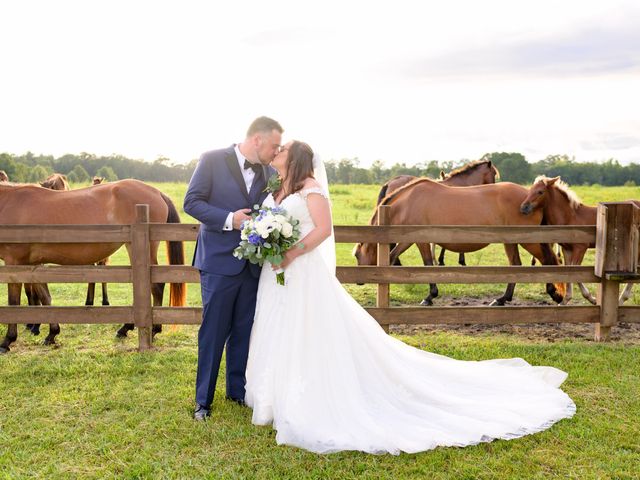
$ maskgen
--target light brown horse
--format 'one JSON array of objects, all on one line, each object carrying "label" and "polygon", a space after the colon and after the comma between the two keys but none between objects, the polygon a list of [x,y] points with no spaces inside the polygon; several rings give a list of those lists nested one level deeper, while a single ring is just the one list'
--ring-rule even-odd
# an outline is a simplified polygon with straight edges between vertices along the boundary
[{"label": "light brown horse", "polygon": [[[95,294],[95,283],[89,283],[87,287],[87,293],[85,301],[85,305],[90,306],[94,306]],[[101,286],[102,298],[102,305],[105,306],[111,305],[108,298],[107,283],[102,282]],[[92,185],[99,185],[105,181],[105,177],[94,176],[92,180]],[[109,257],[96,262],[96,265],[100,266],[104,266],[108,264]]]},{"label": "light brown horse", "polygon": [[[534,211],[542,210],[545,223],[551,225],[595,225],[597,220],[597,207],[583,204],[578,197],[560,177],[551,178],[541,175],[535,179],[520,207],[520,211],[527,215]],[[596,244],[561,243],[565,265],[581,265],[588,248],[594,248]],[[583,283],[577,283],[584,298],[595,305],[596,300]],[[629,283],[620,296],[620,304],[627,300],[630,295],[633,284]],[[571,300],[573,292],[572,284],[568,284],[563,302],[564,305]],[[640,201],[630,200],[639,207]]]},{"label": "light brown horse", "polygon": [[[157,189],[136,180],[122,180],[117,182],[69,191],[53,191],[37,186],[0,184],[0,224],[59,224],[64,225],[109,224],[115,225],[135,223],[136,204],[149,204],[149,222],[164,223],[180,223],[179,215],[172,201]],[[91,265],[113,254],[123,243],[98,243],[88,244],[66,243],[33,243],[29,244],[0,244],[0,256],[7,265],[33,265],[49,263],[65,265]],[[184,264],[184,251],[182,242],[167,241],[169,264]],[[170,306],[181,306],[185,304],[186,291],[184,283],[170,285]],[[16,324],[9,324],[6,337],[0,345],[0,353],[6,352],[17,337]],[[19,305],[21,284],[9,284],[9,305]],[[152,284],[153,305],[162,305],[164,284]],[[150,262],[157,265],[158,242],[150,242]],[[118,336],[125,336],[134,324],[125,324],[118,332]],[[161,331],[161,325],[153,325],[154,333]],[[131,258],[130,244],[126,245]]]},{"label": "light brown horse", "polygon": [[[491,160],[481,159],[469,163],[446,174],[441,170],[439,182],[449,186],[469,186],[495,183],[497,178],[499,178],[499,172]],[[376,208],[380,205],[385,196],[392,193],[401,187],[418,178],[410,175],[399,175],[386,182],[381,188],[377,199]],[[444,258],[446,249],[442,248],[438,260],[438,265],[444,265]],[[464,253],[459,253],[459,263],[462,266],[466,265]],[[399,258],[396,258],[394,265],[401,265]],[[435,246],[431,255],[435,256]]]},{"label": "light brown horse", "polygon": [[[429,179],[422,178],[410,183],[384,198],[381,204],[390,206],[390,225],[539,225],[542,221],[542,211],[538,210],[529,215],[520,214],[519,208],[527,193],[527,189],[516,184],[505,182],[485,185],[464,187],[450,187]],[[558,265],[558,260],[548,244],[521,244],[524,248],[546,265]],[[364,244],[358,243],[353,251],[359,265],[376,265],[377,243]],[[455,252],[473,252],[485,247],[489,244],[461,244],[439,243],[442,247]],[[517,244],[503,244],[510,265],[521,265]],[[503,296],[495,300],[491,305],[502,305],[512,299],[515,284],[509,284]],[[417,244],[425,265],[434,265],[430,247],[425,248],[425,244]],[[547,293],[557,302],[562,301],[562,296],[553,284],[547,284]],[[438,295],[437,285],[430,284],[430,294],[420,304],[425,305],[432,305],[432,299]],[[391,262],[412,244],[400,243],[391,252]],[[377,224],[377,209],[370,224]]]},{"label": "light brown horse", "polygon": [[[51,297],[47,283],[37,284],[31,284],[25,283],[24,288],[27,301],[29,306],[47,305],[51,305]],[[48,177],[43,181],[39,183],[42,187],[54,190],[70,190],[69,184],[65,175],[58,173],[54,173]],[[48,344],[53,342],[55,337],[60,331],[58,324],[49,324],[49,334],[43,343]],[[26,328],[34,335],[40,335],[40,324],[26,324]]]}]

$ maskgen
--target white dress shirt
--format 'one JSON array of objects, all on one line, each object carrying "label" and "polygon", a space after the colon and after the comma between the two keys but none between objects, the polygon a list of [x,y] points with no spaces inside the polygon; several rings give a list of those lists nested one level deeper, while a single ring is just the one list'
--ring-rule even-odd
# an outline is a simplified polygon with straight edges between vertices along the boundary
[{"label": "white dress shirt", "polygon": [[[256,174],[251,168],[245,169],[244,166],[245,160],[248,160],[240,151],[238,144],[235,144],[234,148],[241,172],[244,180],[247,193],[250,192],[252,184]],[[233,213],[235,212],[230,212],[227,217],[224,224],[223,229],[225,231],[229,231],[233,229]]]}]

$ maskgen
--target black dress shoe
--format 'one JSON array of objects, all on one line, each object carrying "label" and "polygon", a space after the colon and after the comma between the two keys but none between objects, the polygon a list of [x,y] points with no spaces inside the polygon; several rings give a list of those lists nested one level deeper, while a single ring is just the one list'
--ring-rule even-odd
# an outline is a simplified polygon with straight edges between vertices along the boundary
[{"label": "black dress shoe", "polygon": [[241,406],[246,406],[246,403],[244,399],[240,399],[229,397],[231,396],[225,396],[226,400],[229,400],[234,402]]},{"label": "black dress shoe", "polygon": [[198,404],[197,403],[193,416],[194,420],[199,421],[205,421],[207,417],[210,417],[210,409]]}]

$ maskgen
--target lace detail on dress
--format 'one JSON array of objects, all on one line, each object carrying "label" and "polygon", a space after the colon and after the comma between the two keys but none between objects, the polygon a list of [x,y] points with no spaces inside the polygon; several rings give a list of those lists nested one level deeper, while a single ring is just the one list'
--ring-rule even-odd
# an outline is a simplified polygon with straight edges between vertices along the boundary
[{"label": "lace detail on dress", "polygon": [[305,189],[301,190],[298,192],[302,198],[306,201],[307,200],[307,196],[312,193],[316,193],[321,195],[328,200],[329,199],[329,195],[322,189],[318,187],[312,187]]}]

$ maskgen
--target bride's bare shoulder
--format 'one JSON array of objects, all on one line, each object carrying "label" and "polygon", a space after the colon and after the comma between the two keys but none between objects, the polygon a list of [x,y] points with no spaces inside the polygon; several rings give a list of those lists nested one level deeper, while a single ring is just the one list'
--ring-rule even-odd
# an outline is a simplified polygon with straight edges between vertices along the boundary
[{"label": "bride's bare shoulder", "polygon": [[320,188],[320,184],[313,178],[312,179],[311,177],[306,179],[303,185],[303,189],[316,188]]}]

